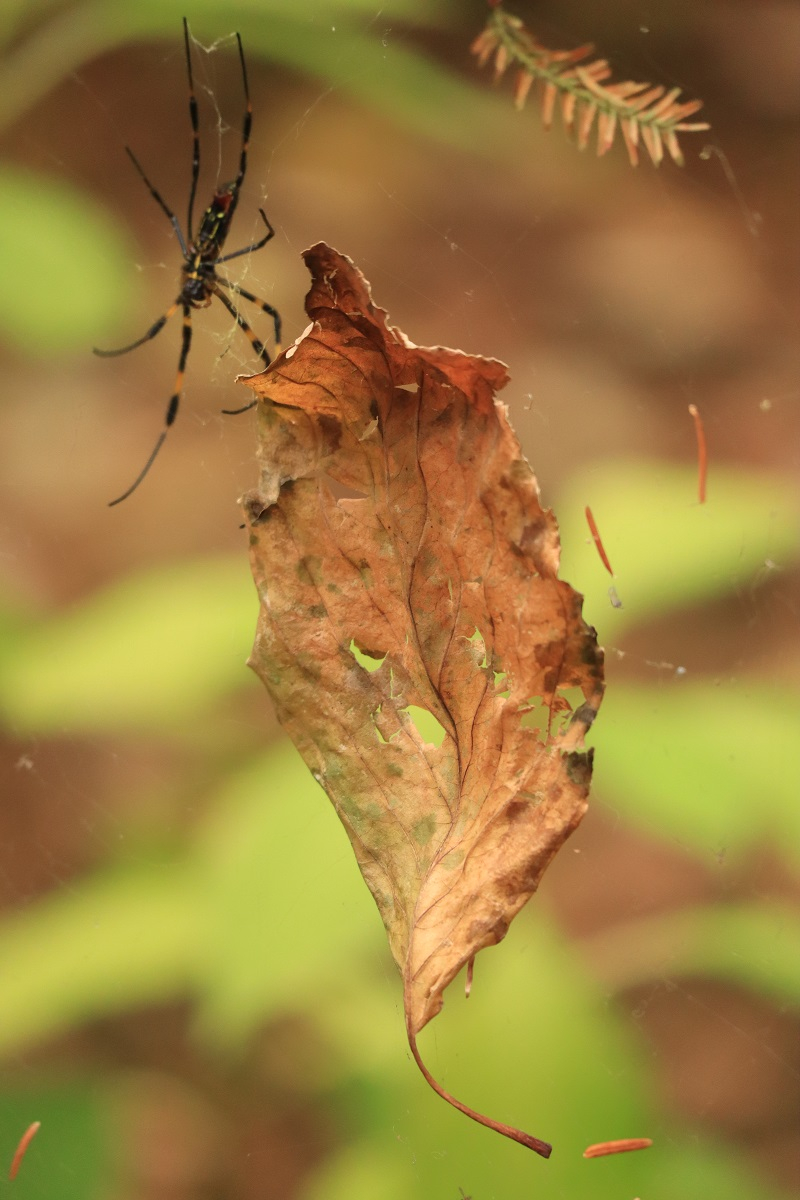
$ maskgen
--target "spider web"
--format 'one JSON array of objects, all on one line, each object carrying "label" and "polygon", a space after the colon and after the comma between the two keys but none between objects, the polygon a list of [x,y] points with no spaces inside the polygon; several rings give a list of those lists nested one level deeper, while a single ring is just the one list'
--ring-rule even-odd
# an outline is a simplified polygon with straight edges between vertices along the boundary
[{"label": "spider web", "polygon": [[[512,381],[503,397],[545,494],[570,536],[571,563],[609,657],[609,712],[615,690],[638,685],[648,697],[706,680],[717,681],[721,700],[759,680],[796,681],[796,578],[786,553],[734,571],[726,586],[625,625],[638,596],[635,563],[615,577],[622,615],[606,599],[609,584],[582,522],[584,504],[592,505],[612,565],[626,535],[625,518],[604,520],[609,463],[664,461],[694,469],[694,433],[685,407],[694,402],[703,413],[710,449],[709,506],[723,467],[782,474],[795,465],[796,364],[785,324],[797,306],[789,275],[796,249],[784,195],[789,114],[769,112],[780,81],[760,92],[740,45],[705,5],[697,21],[707,32],[702,55],[684,41],[679,55],[648,6],[634,3],[600,22],[585,10],[544,7],[537,31],[547,44],[572,46],[593,35],[615,64],[669,83],[678,70],[705,82],[719,141],[698,142],[685,173],[622,170],[622,150],[599,163],[580,156],[558,131],[542,134],[535,108],[516,119],[517,152],[502,164],[421,138],[353,100],[346,85],[315,82],[263,61],[245,44],[254,109],[250,165],[227,250],[258,238],[262,205],[277,232],[265,251],[233,262],[228,276],[280,308],[289,345],[304,329],[302,248],[322,237],[354,259],[373,284],[375,299],[413,340],[498,357],[510,365]],[[17,590],[43,609],[81,600],[134,568],[241,550],[233,498],[253,480],[251,418],[225,419],[218,410],[236,402],[235,374],[257,370],[249,344],[220,306],[198,314],[181,413],[152,478],[111,532],[96,513],[108,487],[125,481],[160,426],[177,356],[177,324],[100,382],[74,367],[42,389],[41,370],[19,369],[21,405],[11,410],[5,441],[25,466],[11,464],[11,506],[3,553]],[[774,834],[742,851],[731,810],[731,837],[699,843],[644,812],[637,822],[613,793],[600,787],[587,820],[534,901],[593,968],[616,1011],[640,1037],[665,1116],[665,1140],[688,1131],[742,1145],[788,1190],[796,1144],[790,1130],[800,1094],[795,1024],[789,1005],[704,975],[673,971],[668,956],[650,979],[621,983],[613,931],[653,933],[659,919],[695,905],[796,898],[796,878]],[[14,815],[2,875],[9,904],[31,909],[48,891],[67,895],[100,863],[174,844],[215,800],[197,773],[218,770],[203,721],[197,741],[176,733],[23,734],[9,743]],[[130,141],[183,223],[190,163],[182,48],[142,47],[109,116],[110,74],[86,70],[73,82],[105,127],[103,153]],[[227,34],[208,47],[192,45],[204,157],[198,207],[236,171],[243,106],[233,41]],[[174,1075],[182,1086],[167,1095],[183,1113],[194,1061],[183,1045],[184,1017],[169,1009],[160,1033],[131,1019],[104,1024],[96,1061]],[[113,211],[139,239],[146,323],[174,296],[180,255],[162,215],[133,177]],[[253,691],[215,715],[223,756],[253,753],[267,717]],[[429,1153],[403,1112],[391,1131],[422,1193],[451,1151],[445,1140]],[[40,123],[26,128],[19,143],[34,158],[67,168],[81,150]],[[377,5],[362,26],[388,50],[418,46],[418,35],[390,23]],[[481,997],[495,964],[489,956],[477,969],[470,1029],[479,1038],[492,1017]],[[443,1030],[433,1035],[440,1072],[454,1079],[468,1056]],[[489,1184],[450,1157],[447,1187],[484,1200]],[[536,942],[534,906],[496,955],[525,956]],[[146,122],[127,124],[144,78],[156,91]],[[190,617],[166,609],[152,637],[169,641]],[[490,1148],[484,1156],[502,1200],[507,1159]],[[453,70],[469,72],[464,52],[431,38]],[[164,1029],[178,1029],[183,1059],[176,1068],[163,1047]],[[41,458],[64,462],[57,504]],[[505,1107],[500,1066],[495,1080],[469,1079],[473,1092],[486,1086]],[[327,870],[295,858],[301,889]],[[275,1043],[291,1057],[302,1039],[281,1027]],[[260,335],[270,335],[266,318],[244,302],[242,310]],[[765,965],[779,967],[778,938],[763,945]],[[252,631],[245,621],[234,651],[243,660]],[[670,543],[662,552],[679,569],[684,548]],[[256,1103],[251,1094],[233,1105],[238,1120]],[[604,755],[602,711],[597,726],[599,774]],[[609,1053],[608,1073],[633,1069]],[[187,610],[207,602],[200,592],[183,600]],[[764,763],[765,789],[776,767]]]}]

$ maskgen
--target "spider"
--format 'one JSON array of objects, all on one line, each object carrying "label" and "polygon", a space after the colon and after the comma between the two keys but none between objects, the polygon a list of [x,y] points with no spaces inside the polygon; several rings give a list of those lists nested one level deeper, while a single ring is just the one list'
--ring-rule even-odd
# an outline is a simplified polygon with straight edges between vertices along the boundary
[{"label": "spider", "polygon": [[[176,216],[150,181],[131,149],[126,146],[125,150],[150,193],[172,224],[183,256],[180,291],[175,301],[154,323],[144,335],[130,344],[115,350],[94,349],[95,354],[102,357],[114,357],[130,352],[155,337],[180,307],[183,314],[182,339],[175,387],[167,407],[164,426],[146,463],[130,487],[108,505],[113,506],[128,498],[139,486],[151,468],[177,415],[192,336],[191,309],[209,307],[213,297],[218,298],[250,341],[256,353],[267,366],[271,361],[269,354],[223,288],[256,305],[272,318],[277,353],[280,349],[281,317],[275,308],[235,283],[223,278],[216,270],[221,264],[264,248],[275,233],[263,209],[258,209],[267,231],[261,239],[242,249],[226,254],[221,253],[228,235],[246,172],[252,113],[245,60],[240,35],[236,34],[246,103],[243,124],[239,168],[236,178],[219,189],[201,217],[197,232],[193,234],[193,212],[200,168],[200,149],[198,108],[194,90],[188,22],[183,18],[184,39],[189,88],[189,106],[193,152],[186,238]],[[254,405],[248,404],[242,409],[222,411],[229,413],[243,412]]]}]

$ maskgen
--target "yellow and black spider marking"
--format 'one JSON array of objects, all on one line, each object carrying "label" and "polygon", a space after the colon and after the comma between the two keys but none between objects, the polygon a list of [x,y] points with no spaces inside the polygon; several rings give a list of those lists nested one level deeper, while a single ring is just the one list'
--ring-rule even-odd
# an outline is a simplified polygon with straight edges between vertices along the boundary
[{"label": "yellow and black spider marking", "polygon": [[[213,296],[220,300],[252,344],[254,350],[267,366],[271,361],[269,353],[226,293],[230,292],[257,306],[272,318],[277,354],[281,339],[281,318],[275,307],[217,273],[219,265],[263,248],[275,233],[263,209],[258,209],[267,231],[260,240],[242,249],[226,254],[221,253],[228,235],[246,173],[252,114],[245,60],[240,35],[236,33],[245,99],[239,167],[236,178],[216,192],[200,220],[196,236],[193,232],[193,213],[200,168],[200,150],[198,108],[194,90],[188,22],[183,18],[184,38],[189,90],[189,108],[192,137],[192,166],[186,238],[176,216],[150,181],[130,148],[125,146],[127,154],[153,197],[172,224],[184,259],[181,275],[181,289],[174,303],[160,316],[143,336],[130,344],[115,350],[93,350],[100,357],[113,357],[127,353],[155,337],[179,308],[183,314],[182,338],[175,387],[167,407],[164,426],[146,463],[130,487],[109,504],[115,505],[129,497],[144,479],[156,458],[177,415],[192,335],[191,309],[208,307]],[[242,412],[254,405],[250,404],[242,408],[225,412]]]}]

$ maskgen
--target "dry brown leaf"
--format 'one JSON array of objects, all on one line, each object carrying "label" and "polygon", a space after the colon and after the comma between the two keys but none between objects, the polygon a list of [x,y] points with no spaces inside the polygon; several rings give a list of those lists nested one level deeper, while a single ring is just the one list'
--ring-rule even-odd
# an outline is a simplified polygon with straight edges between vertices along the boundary
[{"label": "dry brown leaf", "polygon": [[[321,243],[304,254],[313,279],[306,305],[311,324],[299,340],[262,374],[245,381],[259,396],[260,486],[244,498],[261,613],[251,663],[272,696],[279,718],[336,808],[382,916],[403,981],[407,1029],[412,1052],[432,1087],[467,1114],[547,1155],[548,1144],[478,1114],[444,1092],[419,1059],[415,1036],[441,1008],[443,989],[480,949],[498,942],[536,888],[547,864],[586,811],[592,753],[579,750],[603,694],[602,657],[593,631],[581,619],[581,597],[557,577],[560,548],[556,520],[540,503],[537,483],[495,393],[509,380],[503,364],[442,348],[418,348],[389,326],[353,262]],[[419,709],[438,723],[439,738],[422,736]]]}]

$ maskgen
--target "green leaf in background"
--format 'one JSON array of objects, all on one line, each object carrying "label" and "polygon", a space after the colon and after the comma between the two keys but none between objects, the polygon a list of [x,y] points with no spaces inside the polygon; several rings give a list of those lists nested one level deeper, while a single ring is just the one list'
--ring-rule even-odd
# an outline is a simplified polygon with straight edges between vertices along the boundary
[{"label": "green leaf in background", "polygon": [[364,885],[334,810],[290,742],[284,740],[228,782],[211,817],[201,830],[192,857],[203,886],[205,959],[200,1022],[203,1032],[217,1043],[239,1045],[270,1013],[304,1006],[356,963],[361,952],[377,943],[389,971],[394,970],[383,948],[383,931],[378,913]]},{"label": "green leaf in background", "polygon": [[301,1200],[360,1200],[368,1197],[372,1200],[413,1200],[418,1194],[418,1178],[410,1161],[404,1161],[388,1146],[381,1147],[365,1141],[350,1144],[338,1154],[334,1154],[315,1175],[301,1194]]},{"label": "green leaf in background", "polygon": [[6,919],[0,926],[0,958],[3,986],[0,990],[0,1052],[8,1054],[101,1017],[144,1004],[187,995],[197,975],[202,933],[199,922],[197,881],[181,862],[171,864],[143,865],[93,875],[66,891],[55,894]]},{"label": "green leaf in background", "polygon": [[292,746],[284,741],[229,782],[213,812],[183,857],[106,869],[7,918],[0,926],[0,1052],[7,1052],[123,1009],[190,995],[200,1001],[200,1029],[216,1043],[238,1044],[274,1012],[305,1004],[376,938],[382,947],[380,919],[361,880],[332,808]]},{"label": "green leaf in background", "polygon": [[65,733],[173,727],[187,723],[229,691],[248,684],[250,676],[245,664],[251,648],[257,615],[257,600],[244,557],[208,559],[137,573],[114,584],[72,609],[21,634],[0,668],[0,713],[17,732]]},{"label": "green leaf in background", "polygon": [[[18,37],[0,67],[0,128],[9,125],[68,74],[79,71],[91,59],[131,41],[161,38],[180,44],[182,17],[188,16],[194,37],[209,45],[238,28],[249,58],[261,52],[266,60],[305,72],[325,84],[347,91],[407,126],[426,129],[429,134],[474,150],[481,140],[472,123],[482,124],[496,105],[486,99],[486,88],[471,87],[428,60],[409,43],[402,26],[442,27],[452,7],[441,0],[394,0],[378,9],[359,0],[315,0],[314,5],[300,5],[294,0],[264,0],[260,3],[195,0],[188,10],[184,0],[142,0],[134,5],[120,5],[111,0],[84,0],[44,21],[33,23],[28,38]],[[460,34],[465,50],[480,24],[469,24]],[[469,111],[459,113],[459,100]]]},{"label": "green leaf in background", "polygon": [[[601,642],[611,640],[622,627],[666,612],[678,606],[721,596],[735,589],[757,587],[775,568],[785,567],[798,558],[798,490],[772,476],[739,469],[711,467],[706,504],[697,504],[697,468],[675,466],[659,461],[606,462],[572,479],[554,505],[561,531],[562,555],[561,575],[585,595],[584,615],[601,629]],[[583,513],[587,505],[591,508],[616,577],[613,583],[625,607],[613,610],[607,597],[611,580],[600,561]]]},{"label": "green leaf in background", "polygon": [[41,1127],[28,1147],[13,1184],[6,1184],[5,1194],[14,1196],[15,1200],[99,1200],[108,1195],[110,1153],[106,1098],[100,1088],[74,1079],[70,1084],[51,1086],[34,1083],[28,1086],[0,1086],[0,1160],[5,1175],[19,1140],[29,1124],[36,1120],[41,1121]]},{"label": "green leaf in background", "polygon": [[729,853],[737,857],[760,843],[773,842],[800,866],[800,806],[796,797],[800,770],[800,697],[796,692],[742,679],[710,682],[671,678],[660,687],[617,685],[608,689],[596,735],[595,786],[597,796],[606,796],[630,822],[662,837],[676,840],[707,860]]},{"label": "green leaf in background", "polygon": [[467,65],[468,47],[481,25],[465,10],[443,0],[399,0],[376,9],[360,0],[315,0],[315,5],[299,5],[293,0],[264,0],[258,5],[210,0],[194,3],[187,14],[184,0],[143,0],[135,5],[119,5],[110,0],[88,0],[33,26],[29,37],[18,39],[0,66],[0,129],[12,123],[68,74],[78,72],[87,62],[128,42],[158,38],[179,44],[181,19],[188,14],[194,38],[209,45],[234,28],[240,30],[249,60],[257,56],[314,79],[325,88],[346,94],[407,130],[494,161],[512,162],[519,151],[517,139],[506,136],[514,126],[514,116],[475,73],[474,82],[464,80],[415,48],[404,27],[441,31],[449,26],[452,39],[463,48],[463,62]]},{"label": "green leaf in background", "polygon": [[[514,150],[502,133],[508,129],[500,103],[477,84],[465,82],[413,49],[391,30],[385,13],[380,12],[377,37],[366,31],[371,22],[338,26],[334,32],[322,22],[311,23],[294,15],[281,21],[277,29],[267,24],[255,28],[248,42],[261,49],[264,57],[272,58],[348,95],[406,130],[471,153],[485,153],[487,157],[509,160]],[[464,47],[464,58],[477,26],[464,24],[454,35]],[[433,24],[428,6],[420,4],[413,18],[422,25]]]},{"label": "green leaf in background", "polygon": [[582,950],[590,959],[595,975],[615,992],[675,977],[712,978],[750,989],[781,1006],[793,1006],[800,1011],[800,917],[790,906],[767,902],[698,906],[618,924],[582,941]]},{"label": "green leaf in background", "polygon": [[131,301],[130,250],[104,208],[57,176],[46,176],[5,163],[0,169],[0,259],[7,285],[0,290],[0,337],[34,357],[48,357],[78,347],[83,352],[117,328]]}]

